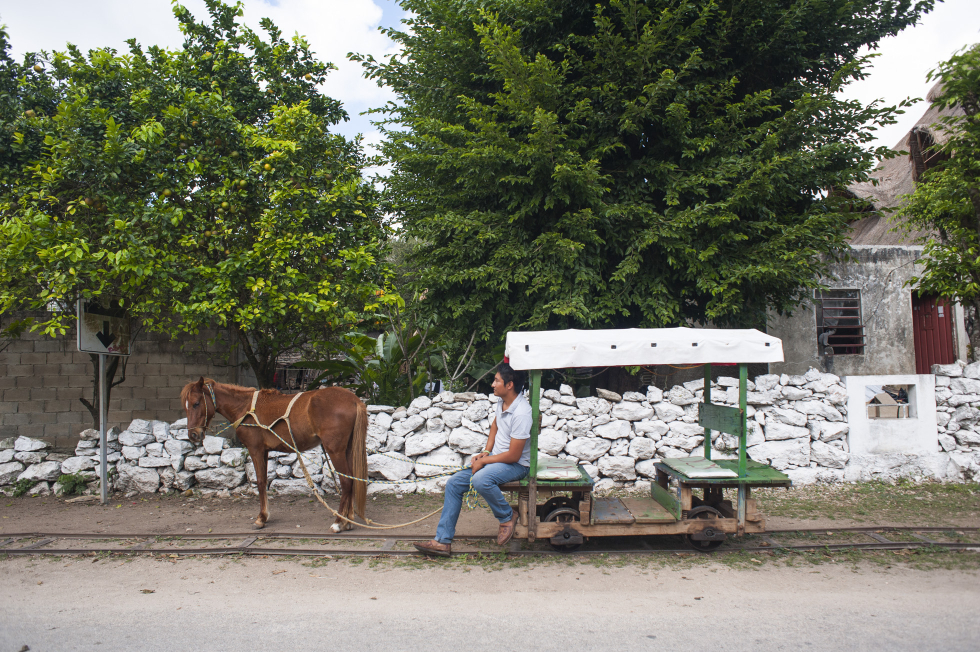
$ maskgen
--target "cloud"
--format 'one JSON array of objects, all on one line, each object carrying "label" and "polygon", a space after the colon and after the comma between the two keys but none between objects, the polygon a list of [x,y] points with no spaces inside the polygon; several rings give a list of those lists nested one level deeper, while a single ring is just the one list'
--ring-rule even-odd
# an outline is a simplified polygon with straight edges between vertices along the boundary
[{"label": "cloud", "polygon": [[[948,0],[937,5],[935,10],[923,18],[919,24],[881,42],[869,77],[848,87],[842,95],[849,99],[857,99],[866,104],[879,98],[883,99],[885,105],[895,105],[907,97],[924,98],[932,84],[926,81],[926,74],[963,47],[980,41],[980,3],[975,0]],[[894,146],[903,138],[928,107],[924,101],[908,108],[897,124],[880,129],[876,145]]]},{"label": "cloud", "polygon": [[[360,65],[346,59],[348,52],[371,54],[378,59],[396,50],[395,44],[376,29],[382,24],[393,25],[405,14],[390,0],[246,0],[244,8],[244,22],[254,29],[260,30],[259,21],[264,17],[270,17],[286,38],[298,33],[306,38],[319,59],[336,65],[338,69],[329,75],[322,92],[342,101],[351,118],[350,122],[338,125],[336,130],[349,137],[373,130],[368,117],[358,115],[364,110],[383,104],[394,97],[391,91],[363,78]],[[101,47],[111,47],[123,52],[127,49],[126,40],[134,37],[142,46],[157,45],[176,49],[182,45],[183,37],[172,14],[170,0],[50,0],[43,3],[7,3],[0,11],[0,23],[7,25],[13,52],[18,56],[30,51],[64,50],[69,41],[85,51]],[[207,17],[206,5],[200,0],[183,0],[183,4],[200,20]]]},{"label": "cloud", "polygon": [[[374,81],[363,79],[361,67],[345,58],[350,51],[382,57],[395,51],[397,46],[378,31],[378,25],[395,26],[405,14],[394,0],[246,0],[244,22],[256,29],[261,18],[270,17],[287,37],[297,32],[307,38],[319,59],[334,63],[339,69],[329,75],[323,92],[342,101],[352,120],[337,127],[337,131],[347,136],[376,131],[369,118],[358,114],[395,98],[389,89],[378,87]],[[28,51],[63,49],[69,40],[84,50],[108,46],[125,51],[125,40],[134,37],[144,46],[152,44],[175,48],[183,42],[168,0],[48,0],[42,3],[6,2],[0,12],[0,22],[7,25],[14,53],[20,55]],[[924,97],[930,85],[925,80],[926,73],[961,47],[980,41],[980,3],[975,0],[946,0],[914,27],[881,42],[870,78],[847,87],[843,96],[868,102],[881,98],[890,106],[907,97]],[[925,109],[924,102],[908,110],[897,124],[879,131],[879,144],[894,145],[911,127]],[[199,18],[207,16],[203,0],[184,0],[183,4]]]}]

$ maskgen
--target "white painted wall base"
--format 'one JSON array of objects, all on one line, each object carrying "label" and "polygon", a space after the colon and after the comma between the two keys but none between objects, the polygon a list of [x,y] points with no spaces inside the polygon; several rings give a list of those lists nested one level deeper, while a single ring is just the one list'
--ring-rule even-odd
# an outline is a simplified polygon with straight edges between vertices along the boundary
[{"label": "white painted wall base", "polygon": [[[935,386],[935,376],[930,374],[922,375],[904,375],[848,376],[844,378],[847,394],[848,432],[848,447],[852,455],[925,454],[940,452],[937,428]],[[915,385],[914,391],[910,391],[910,418],[892,419],[870,419],[867,412],[865,387],[871,385]]]}]

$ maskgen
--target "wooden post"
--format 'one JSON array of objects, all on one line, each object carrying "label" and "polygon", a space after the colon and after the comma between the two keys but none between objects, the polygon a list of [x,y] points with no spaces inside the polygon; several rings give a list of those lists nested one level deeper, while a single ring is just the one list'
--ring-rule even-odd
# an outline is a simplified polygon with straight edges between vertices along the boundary
[{"label": "wooden post", "polygon": [[528,488],[528,542],[534,542],[536,535],[537,518],[536,505],[537,500],[536,479],[538,464],[538,439],[540,428],[540,400],[541,370],[531,370],[530,375],[530,391],[532,414],[532,421],[530,437],[530,460]]},{"label": "wooden post", "polygon": [[740,483],[738,487],[737,498],[737,523],[736,528],[738,536],[744,535],[748,500],[749,486]]},{"label": "wooden post", "polygon": [[745,478],[747,475],[747,458],[746,454],[747,436],[747,422],[746,418],[747,410],[747,381],[748,365],[743,363],[739,365],[739,407],[740,413],[739,418],[740,426],[738,435],[739,441],[739,447],[738,470],[739,478]]},{"label": "wooden post", "polygon": [[[707,405],[711,403],[711,380],[712,364],[704,364],[704,384],[703,405]],[[704,434],[704,457],[707,461],[711,459],[711,430],[705,427]]]},{"label": "wooden post", "polygon": [[691,487],[679,481],[679,496],[682,512],[689,512],[692,508],[692,497],[693,495]]}]

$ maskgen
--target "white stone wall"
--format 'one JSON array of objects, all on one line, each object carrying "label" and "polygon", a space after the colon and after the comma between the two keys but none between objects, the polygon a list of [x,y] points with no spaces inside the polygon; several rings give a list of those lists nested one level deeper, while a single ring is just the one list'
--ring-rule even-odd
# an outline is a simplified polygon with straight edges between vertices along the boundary
[{"label": "white stone wall", "polygon": [[[748,456],[787,472],[796,483],[910,479],[952,481],[980,479],[980,365],[955,364],[935,368],[938,425],[936,453],[920,454],[852,455],[849,451],[847,393],[840,377],[811,369],[803,376],[759,375],[748,387]],[[697,422],[704,382],[692,381],[665,392],[650,386],[646,393],[597,391],[599,395],[576,399],[568,386],[542,392],[540,455],[575,459],[595,479],[598,491],[620,488],[646,490],[655,473],[653,464],[663,458],[701,454],[705,434]],[[433,397],[419,397],[407,407],[369,405],[368,455],[371,493],[441,492],[447,467],[465,465],[486,443],[497,397],[481,394],[444,392]],[[254,490],[254,469],[245,449],[234,447],[230,440],[208,436],[199,447],[189,441],[184,419],[173,423],[136,419],[123,432],[109,431],[108,460],[115,471],[114,488],[126,492],[182,491],[194,487],[206,492]],[[53,491],[59,474],[83,472],[94,475],[99,460],[98,431],[85,430],[73,456],[51,453],[46,442],[24,437],[0,441],[0,491],[9,492],[18,479],[33,481],[32,494]],[[270,489],[280,495],[309,493],[295,454],[269,453]],[[320,449],[302,454],[313,479],[326,491],[333,491],[333,482]],[[737,406],[738,380],[723,376],[712,384],[712,402]],[[735,457],[738,443],[733,436],[713,432],[713,458]]]},{"label": "white stone wall", "polygon": [[950,365],[937,365],[932,368],[936,378],[936,403],[939,445],[968,479],[980,479],[980,362],[968,365],[960,361]]}]

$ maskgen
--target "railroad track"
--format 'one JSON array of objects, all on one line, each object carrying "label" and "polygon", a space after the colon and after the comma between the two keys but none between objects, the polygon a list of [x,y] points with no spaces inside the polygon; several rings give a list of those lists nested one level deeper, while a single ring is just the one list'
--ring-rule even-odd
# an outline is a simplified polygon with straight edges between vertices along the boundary
[{"label": "railroad track", "polygon": [[[164,555],[169,556],[212,555],[351,557],[402,557],[419,555],[409,543],[423,538],[417,535],[383,535],[362,534],[216,533],[185,535],[30,532],[0,535],[0,555]],[[713,553],[782,551],[789,552],[863,550],[911,550],[925,548],[980,551],[980,527],[868,527],[773,530],[728,541]],[[517,556],[591,556],[605,554],[643,555],[692,553],[689,547],[673,547],[680,537],[631,537],[593,539],[582,549],[571,552],[552,551],[545,541],[530,546],[525,542],[513,540],[506,554]],[[493,537],[464,537],[459,538],[456,545],[459,554],[498,554],[502,551],[492,543]],[[308,547],[311,542],[321,542],[318,547]],[[196,546],[199,541],[209,545]]]}]

